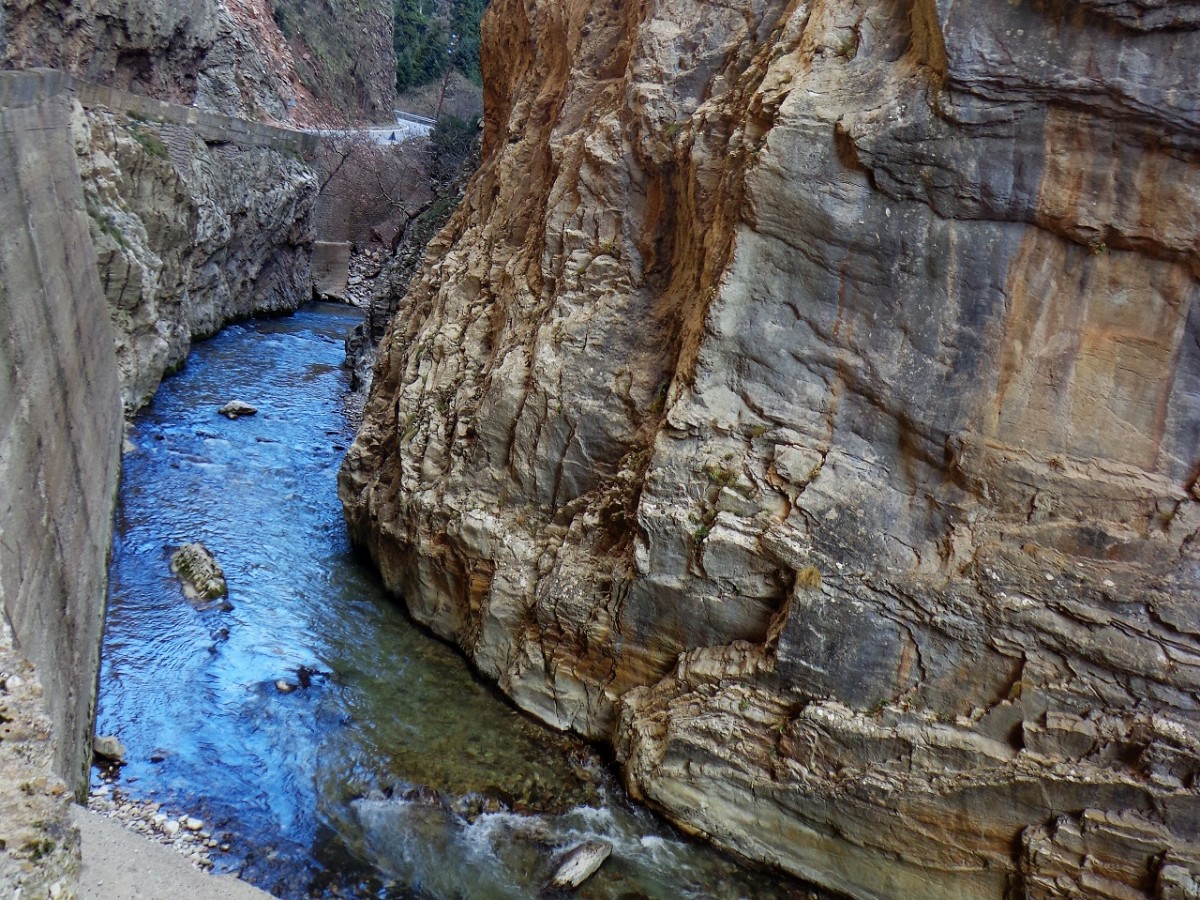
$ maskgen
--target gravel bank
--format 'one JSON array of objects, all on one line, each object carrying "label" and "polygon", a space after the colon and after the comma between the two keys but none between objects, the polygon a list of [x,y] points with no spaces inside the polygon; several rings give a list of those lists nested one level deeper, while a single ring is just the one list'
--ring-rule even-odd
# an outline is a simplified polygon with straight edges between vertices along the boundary
[{"label": "gravel bank", "polygon": [[188,857],[165,845],[148,840],[100,813],[77,806],[72,809],[73,820],[81,832],[83,861],[79,897],[83,900],[177,900],[180,896],[193,900],[262,900],[270,895],[232,877],[207,874],[190,861]]}]

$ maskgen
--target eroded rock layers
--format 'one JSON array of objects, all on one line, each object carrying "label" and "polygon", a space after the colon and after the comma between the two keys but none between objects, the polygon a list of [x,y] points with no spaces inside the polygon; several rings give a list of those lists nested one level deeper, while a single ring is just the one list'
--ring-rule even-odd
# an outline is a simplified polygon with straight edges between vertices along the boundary
[{"label": "eroded rock layers", "polygon": [[125,410],[130,414],[152,398],[164,374],[183,365],[193,339],[209,336],[230,321],[256,314],[293,311],[311,296],[310,275],[313,212],[318,192],[316,172],[294,155],[274,149],[205,141],[190,127],[148,121],[103,111],[85,111],[75,108],[74,136],[101,280],[111,313]]},{"label": "eroded rock layers", "polygon": [[686,826],[741,852],[856,896],[1196,896],[1200,871],[1200,625],[1196,446],[1200,422],[1200,91],[1200,4],[1192,2],[861,0],[617,3],[494,0],[485,29],[486,117],[484,163],[455,219],[434,243],[384,342],[363,424],[340,486],[352,531],[417,617],[456,642],[521,705],[552,724],[615,743],[630,790]]},{"label": "eroded rock layers", "polygon": [[[253,120],[299,121],[392,120],[395,58],[390,39],[391,4],[386,0],[312,4],[287,0],[27,0],[0,0],[0,66],[21,69],[44,67],[63,69],[78,77],[157,98]],[[279,24],[288,25],[286,37]]]}]

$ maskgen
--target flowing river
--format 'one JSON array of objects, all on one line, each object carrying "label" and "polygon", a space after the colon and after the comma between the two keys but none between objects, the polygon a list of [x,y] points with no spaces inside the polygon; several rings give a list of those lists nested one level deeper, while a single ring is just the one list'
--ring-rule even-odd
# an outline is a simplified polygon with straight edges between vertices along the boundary
[{"label": "flowing river", "polygon": [[[360,317],[347,307],[313,305],[290,317],[237,324],[194,348],[184,371],[168,379],[134,424],[124,465],[101,674],[96,733],[118,735],[129,750],[120,789],[134,799],[157,799],[166,810],[197,815],[230,850],[216,853],[216,865],[283,897],[521,898],[538,896],[564,851],[586,838],[612,842],[613,856],[576,894],[583,898],[804,897],[808,893],[795,881],[749,872],[627,802],[603,760],[587,744],[543,728],[510,707],[496,691],[474,678],[460,655],[413,625],[349,546],[336,493],[336,471],[352,436],[341,340]],[[168,566],[174,548],[189,541],[204,541],[224,568],[229,584],[228,603],[189,603]],[[258,415],[229,422],[216,409],[235,397],[259,407]]]}]

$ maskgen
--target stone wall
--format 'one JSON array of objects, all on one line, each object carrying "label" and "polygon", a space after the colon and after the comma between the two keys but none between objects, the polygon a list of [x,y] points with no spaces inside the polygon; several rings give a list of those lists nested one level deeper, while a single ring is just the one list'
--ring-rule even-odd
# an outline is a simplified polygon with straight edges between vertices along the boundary
[{"label": "stone wall", "polygon": [[318,149],[320,139],[316,134],[248,120],[193,107],[175,104],[105,85],[81,81],[60,72],[63,88],[71,91],[84,109],[121,114],[137,119],[188,127],[199,138],[208,143],[232,143],[244,148],[254,147],[274,150],[289,154],[311,155]]},{"label": "stone wall", "polygon": [[4,74],[0,76],[0,206],[6,223],[0,239],[0,522],[0,598],[15,635],[17,649],[37,665],[56,742],[54,768],[75,791],[86,784],[100,639],[117,479],[122,417],[111,326],[96,263],[72,141],[70,99],[53,75]]}]

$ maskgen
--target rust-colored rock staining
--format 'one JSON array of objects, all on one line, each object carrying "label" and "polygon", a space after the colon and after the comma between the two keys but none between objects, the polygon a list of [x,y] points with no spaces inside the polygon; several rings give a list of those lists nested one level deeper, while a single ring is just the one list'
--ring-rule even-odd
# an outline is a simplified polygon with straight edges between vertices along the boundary
[{"label": "rust-colored rock staining", "polygon": [[1200,6],[1193,2],[870,0],[613,3],[494,0],[485,27],[486,132],[483,165],[456,216],[432,247],[383,344],[364,422],[340,483],[351,529],[419,619],[453,640],[521,706],[553,724],[614,743],[631,791],[693,832],[852,896],[910,897],[1195,896],[1200,887],[1200,639],[1197,448],[1200,425],[1200,91]]}]

